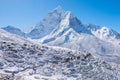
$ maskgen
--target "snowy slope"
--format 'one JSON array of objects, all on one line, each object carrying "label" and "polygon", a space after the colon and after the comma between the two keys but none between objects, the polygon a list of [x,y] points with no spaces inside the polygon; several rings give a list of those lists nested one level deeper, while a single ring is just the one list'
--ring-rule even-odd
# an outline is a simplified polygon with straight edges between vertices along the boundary
[{"label": "snowy slope", "polygon": [[0,41],[5,42],[3,41],[11,42],[15,43],[15,42],[19,44],[25,43],[32,44],[32,42],[27,40],[26,39],[14,34],[10,34],[10,33],[2,29],[0,29]]},{"label": "snowy slope", "polygon": [[[8,33],[6,31],[0,30],[0,32],[3,34],[0,34],[1,38],[0,36],[0,79],[3,80],[97,80],[95,79],[100,80],[118,80],[120,79],[119,74],[120,76],[120,71],[118,65],[112,66],[104,61],[97,58],[95,58],[89,53],[72,50],[64,48],[47,46],[38,45],[33,43],[27,43],[26,40],[22,39],[21,38]],[[12,37],[9,39],[10,36],[14,36]],[[16,39],[17,39],[17,41],[13,41]]]},{"label": "snowy slope", "polygon": [[4,30],[13,34],[20,35],[18,36],[24,37],[27,35],[19,29],[15,27],[11,26],[9,26],[1,28],[4,29]]}]

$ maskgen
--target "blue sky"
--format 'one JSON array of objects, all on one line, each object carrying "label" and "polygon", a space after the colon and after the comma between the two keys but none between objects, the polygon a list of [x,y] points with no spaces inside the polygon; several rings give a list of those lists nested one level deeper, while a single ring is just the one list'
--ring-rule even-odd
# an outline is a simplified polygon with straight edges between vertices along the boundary
[{"label": "blue sky", "polygon": [[90,23],[102,26],[107,26],[115,30],[120,32],[120,0],[0,0],[0,27],[4,27],[8,25],[10,25],[21,28],[23,27],[30,26],[36,26],[34,25],[40,21],[40,20],[46,16],[48,12],[49,12],[58,6],[61,6],[64,10],[68,10],[73,12],[73,14],[79,18],[84,24]]}]

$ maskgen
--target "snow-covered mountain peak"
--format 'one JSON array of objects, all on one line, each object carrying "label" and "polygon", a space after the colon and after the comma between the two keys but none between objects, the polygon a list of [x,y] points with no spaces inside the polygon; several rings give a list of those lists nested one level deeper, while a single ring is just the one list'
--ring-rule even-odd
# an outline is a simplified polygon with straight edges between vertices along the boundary
[{"label": "snow-covered mountain peak", "polygon": [[65,12],[62,8],[63,7],[58,6],[58,7],[54,9],[50,12],[49,12],[47,16],[42,20],[46,19],[45,18],[49,19],[53,18],[51,19],[55,18],[60,20],[63,16],[64,16]]},{"label": "snow-covered mountain peak", "polygon": [[33,39],[39,39],[51,33],[52,32],[59,31],[57,30],[63,31],[64,29],[64,32],[69,29],[71,28],[77,32],[82,33],[80,32],[90,34],[92,33],[89,31],[88,30],[85,26],[83,26],[80,20],[76,17],[69,11],[65,11],[60,7],[58,7],[56,8],[52,11],[50,13],[49,12],[47,16],[40,21],[30,33],[28,33],[28,37],[31,37]]},{"label": "snow-covered mountain peak", "polygon": [[89,31],[91,31],[92,34],[96,37],[106,42],[112,42],[112,44],[118,45],[120,41],[120,33],[117,32],[112,29],[109,28],[105,26],[101,27],[103,26],[92,25],[94,24],[90,24],[86,25],[86,26]]},{"label": "snow-covered mountain peak", "polygon": [[68,12],[65,12],[65,14],[58,27],[59,28],[57,28],[48,35],[42,38],[39,42],[44,43],[48,43],[52,41],[59,40],[59,39],[62,41],[59,41],[61,45],[61,43],[66,43],[66,42],[75,40],[79,38],[80,34],[86,34],[91,35],[91,32],[77,19],[70,11],[66,11]]},{"label": "snow-covered mountain peak", "polygon": [[49,13],[48,14],[47,16],[40,21],[30,33],[28,33],[28,37],[30,37],[34,39],[38,39],[44,36],[45,36],[51,32],[56,28],[57,28],[63,18],[63,17],[65,13],[65,11],[60,7],[55,8],[54,10]]},{"label": "snow-covered mountain peak", "polygon": [[113,41],[114,40],[120,40],[120,34],[113,30],[105,26],[103,27],[102,27],[96,30],[92,31],[93,34],[97,37],[103,40]]},{"label": "snow-covered mountain peak", "polygon": [[61,6],[59,6],[55,8],[52,12],[63,13],[64,11]]}]

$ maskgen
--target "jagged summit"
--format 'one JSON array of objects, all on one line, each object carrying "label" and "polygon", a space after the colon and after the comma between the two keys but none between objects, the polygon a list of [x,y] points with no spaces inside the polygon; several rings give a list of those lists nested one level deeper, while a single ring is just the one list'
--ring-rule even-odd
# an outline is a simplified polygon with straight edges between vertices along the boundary
[{"label": "jagged summit", "polygon": [[52,12],[56,12],[60,13],[64,12],[64,9],[60,6],[56,7],[55,10],[54,8]]},{"label": "jagged summit", "polygon": [[120,42],[119,39],[120,41],[120,33],[116,32],[116,31],[109,28],[105,26],[103,26],[103,27],[91,24],[90,24],[88,25],[87,26],[88,30],[90,30],[93,35],[102,40],[109,42],[114,42],[112,41],[117,42],[115,41]]},{"label": "jagged summit", "polygon": [[92,34],[91,33],[91,32],[87,30],[87,28],[83,25],[79,19],[72,14],[72,12],[68,11],[64,11],[59,5],[57,8],[53,9],[54,10],[49,13],[48,14],[47,16],[40,21],[30,33],[28,33],[28,37],[31,37],[33,39],[39,39],[51,33],[52,32],[53,32],[59,29],[63,29],[62,27],[66,27],[64,29],[67,28],[71,28],[77,32],[82,33]]},{"label": "jagged summit", "polygon": [[40,21],[30,33],[28,33],[28,37],[30,37],[34,39],[38,39],[42,37],[47,35],[48,34],[53,30],[56,28],[57,28],[63,17],[65,12],[62,8],[58,7],[57,8],[52,11],[53,12],[48,13],[48,15]]},{"label": "jagged summit", "polygon": [[72,14],[73,13],[69,11],[65,11],[60,7],[55,8],[53,11],[52,11],[49,13],[48,14],[45,18],[40,21],[30,33],[28,33],[28,37],[30,37],[34,39],[38,39],[43,37],[49,34],[50,34],[50,33],[62,28],[63,29],[62,27],[67,28],[73,28],[75,31],[80,32],[90,33],[82,24],[80,20],[76,19],[78,18],[76,17]]},{"label": "jagged summit", "polygon": [[60,40],[63,41],[60,43],[65,43],[69,41],[74,40],[74,37],[80,37],[78,35],[82,34],[81,33],[85,34],[92,35],[90,31],[77,19],[78,18],[74,16],[70,11],[66,11],[64,16],[59,25],[57,26],[59,27],[54,30],[53,29],[53,33],[52,31],[49,35],[46,35],[48,36],[42,39],[43,41],[43,43],[48,43],[52,41],[54,41],[60,38],[64,38]]}]

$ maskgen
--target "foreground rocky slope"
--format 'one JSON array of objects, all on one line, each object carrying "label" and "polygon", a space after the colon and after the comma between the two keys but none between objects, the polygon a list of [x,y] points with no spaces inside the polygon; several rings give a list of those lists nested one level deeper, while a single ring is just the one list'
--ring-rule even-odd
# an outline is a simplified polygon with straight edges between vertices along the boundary
[{"label": "foreground rocky slope", "polygon": [[[26,41],[23,39],[14,35],[9,34],[6,32],[2,30],[1,31],[2,33],[0,39],[0,80],[118,80],[120,79],[119,74],[120,76],[120,72],[118,67],[116,68],[105,62],[97,58],[94,58],[90,53],[77,51],[63,48],[46,46],[41,46],[26,40]],[[17,41],[16,39],[17,37]]]}]

